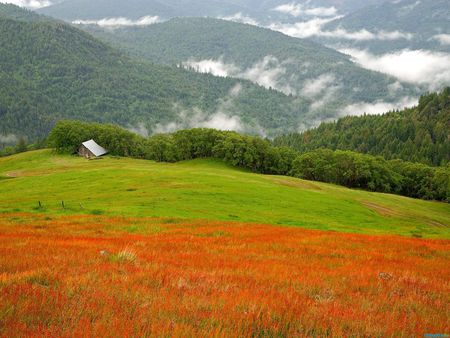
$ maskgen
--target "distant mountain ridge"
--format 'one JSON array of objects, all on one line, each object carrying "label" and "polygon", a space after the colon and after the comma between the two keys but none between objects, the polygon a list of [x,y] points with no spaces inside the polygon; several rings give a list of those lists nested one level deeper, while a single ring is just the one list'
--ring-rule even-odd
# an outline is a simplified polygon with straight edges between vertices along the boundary
[{"label": "distant mountain ridge", "polygon": [[416,97],[420,94],[414,86],[398,82],[396,78],[364,69],[352,62],[348,56],[308,40],[295,38],[264,28],[211,18],[177,18],[166,22],[143,27],[118,28],[113,30],[100,28],[96,25],[83,26],[88,32],[133,56],[152,62],[171,65],[183,65],[205,72],[210,71],[214,74],[248,79],[265,86],[274,88],[287,94],[311,99],[315,104],[310,108],[308,118],[312,121],[319,121],[329,118],[336,118],[348,106],[360,103],[388,102],[395,103],[409,97]]},{"label": "distant mountain ridge", "polygon": [[198,0],[131,0],[124,1],[118,0],[98,0],[94,1],[88,0],[73,0],[69,1],[64,1],[39,10],[40,13],[50,15],[54,17],[70,21],[78,19],[99,19],[107,17],[124,17],[132,19],[136,19],[146,15],[157,15],[165,19],[181,16],[213,16],[230,15],[248,10],[246,6],[230,1],[224,1],[210,0],[206,1]]},{"label": "distant mountain ridge", "polygon": [[[256,133],[278,134],[296,124],[301,120],[310,102],[293,98],[272,90],[268,90],[244,80],[219,78],[171,67],[133,61],[85,32],[64,23],[45,18],[39,18],[27,11],[0,4],[0,135],[26,136],[31,140],[44,137],[59,119],[70,118],[91,121],[115,123],[143,133],[189,127],[193,124],[213,127],[219,125],[227,128]],[[9,17],[12,9],[22,17],[14,20]]]},{"label": "distant mountain ridge", "polygon": [[267,23],[274,20],[294,18],[291,14],[274,10],[281,5],[301,6],[301,8],[335,8],[341,14],[353,12],[366,6],[383,2],[384,0],[335,0],[316,0],[312,2],[308,0],[295,1],[277,0],[210,0],[206,1],[198,0],[130,0],[126,1],[116,0],[98,0],[94,1],[84,0],[62,0],[38,10],[41,13],[69,21],[80,19],[100,19],[110,17],[125,17],[131,19],[137,19],[145,15],[157,15],[164,19],[179,17],[217,17],[232,16],[239,13],[243,16]]},{"label": "distant mountain ridge", "polygon": [[[400,32],[406,34],[411,34],[411,38],[407,39],[400,39],[373,41],[342,41],[346,45],[351,45],[355,47],[367,49],[375,53],[381,53],[398,49],[427,49],[448,52],[450,52],[450,42],[445,43],[439,42],[439,36],[445,34],[449,36],[447,39],[450,39],[450,3],[448,0],[429,0],[425,1],[419,0],[391,0],[370,6],[365,7],[340,19],[331,22],[323,27],[327,30],[332,30],[340,28],[350,31],[354,31],[367,30],[373,32],[379,31],[392,32]],[[327,39],[322,38],[321,41],[327,42]]]},{"label": "distant mountain ridge", "polygon": [[[41,13],[71,22],[75,20],[98,20],[108,18],[124,18],[135,20],[147,16],[153,16],[163,20],[180,17],[200,17],[223,18],[270,27],[304,22],[304,30],[322,30],[328,32],[340,30],[353,34],[355,38],[347,38],[339,34],[325,34],[311,35],[311,38],[326,45],[354,47],[368,49],[374,53],[383,53],[401,49],[429,49],[437,51],[449,51],[450,28],[450,3],[446,0],[364,0],[300,0],[296,1],[276,0],[211,0],[207,1],[197,0],[131,0],[127,1],[117,0],[61,0],[38,10]],[[357,32],[384,33],[392,34],[387,38],[366,39],[358,37]],[[402,34],[402,38],[394,38],[395,34]],[[321,24],[323,18],[327,19]],[[328,19],[333,20],[327,23]]]}]

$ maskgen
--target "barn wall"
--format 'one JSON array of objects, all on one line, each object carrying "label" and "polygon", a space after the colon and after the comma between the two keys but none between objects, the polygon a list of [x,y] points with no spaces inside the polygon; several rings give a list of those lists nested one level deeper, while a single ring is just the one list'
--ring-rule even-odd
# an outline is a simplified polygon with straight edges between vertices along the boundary
[{"label": "barn wall", "polygon": [[82,144],[79,149],[78,153],[80,156],[90,159],[88,158],[93,158],[95,157],[93,153],[84,146]]}]

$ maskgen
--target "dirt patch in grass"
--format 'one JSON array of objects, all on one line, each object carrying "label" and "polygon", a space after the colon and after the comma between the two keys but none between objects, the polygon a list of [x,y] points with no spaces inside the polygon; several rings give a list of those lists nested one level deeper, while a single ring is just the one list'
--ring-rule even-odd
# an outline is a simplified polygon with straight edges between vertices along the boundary
[{"label": "dirt patch in grass", "polygon": [[388,207],[384,206],[371,202],[363,201],[365,202],[362,202],[363,205],[376,212],[380,215],[386,217],[396,216],[400,216],[402,214],[401,213]]},{"label": "dirt patch in grass", "polygon": [[321,191],[323,189],[322,188],[314,183],[306,181],[300,180],[285,179],[278,177],[267,177],[273,182],[282,185],[290,187],[305,189]]},{"label": "dirt patch in grass", "polygon": [[443,227],[448,228],[449,226],[448,224],[444,224],[440,222],[433,220],[428,220],[428,224],[436,227]]},{"label": "dirt patch in grass", "polygon": [[5,179],[17,178],[18,177],[23,176],[23,173],[20,171],[14,171],[6,173],[6,177],[2,177]]}]

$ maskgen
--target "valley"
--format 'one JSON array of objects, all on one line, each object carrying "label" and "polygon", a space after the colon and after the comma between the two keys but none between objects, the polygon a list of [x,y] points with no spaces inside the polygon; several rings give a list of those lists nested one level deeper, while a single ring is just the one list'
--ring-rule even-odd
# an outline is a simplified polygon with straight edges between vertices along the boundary
[{"label": "valley", "polygon": [[448,337],[450,303],[450,2],[443,0],[88,0],[0,0],[0,338],[36,337]]}]

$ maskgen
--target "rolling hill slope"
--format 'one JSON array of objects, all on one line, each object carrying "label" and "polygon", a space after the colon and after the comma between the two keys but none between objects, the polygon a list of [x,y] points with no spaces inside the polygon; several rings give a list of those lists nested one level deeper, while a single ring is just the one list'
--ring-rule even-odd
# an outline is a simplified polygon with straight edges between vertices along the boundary
[{"label": "rolling hill slope", "polygon": [[[428,202],[391,195],[351,190],[331,185],[278,176],[263,176],[231,168],[220,162],[209,160],[197,160],[171,164],[158,164],[153,162],[112,157],[97,161],[87,161],[80,157],[53,155],[49,149],[12,156],[0,159],[0,212],[44,212],[50,214],[83,214],[87,213],[129,216],[192,219],[208,219],[230,221],[254,222],[304,227],[304,228],[375,234],[395,234],[449,238],[450,205],[445,203]],[[39,200],[43,203],[45,209],[35,209]],[[64,201],[66,209],[61,209],[61,201]]]},{"label": "rolling hill slope", "polygon": [[110,157],[95,162],[72,156],[57,156],[48,149],[0,159],[0,313],[2,317],[2,333],[6,336],[109,336],[112,332],[118,336],[248,337],[335,336],[419,336],[426,332],[437,332],[448,324],[448,284],[450,249],[450,205],[350,190],[329,185],[275,176],[262,176],[230,168],[219,162],[207,160],[170,164]]},{"label": "rolling hill slope", "polygon": [[115,123],[126,127],[152,130],[172,128],[192,124],[214,126],[219,118],[221,126],[255,132],[263,130],[268,134],[273,134],[297,124],[307,106],[302,100],[292,98],[275,91],[267,90],[248,81],[219,78],[171,67],[133,61],[84,32],[61,22],[48,19],[42,20],[22,10],[20,18],[11,19],[10,5],[0,5],[0,47],[0,134],[14,134],[18,136],[26,136],[31,140],[45,136],[58,119],[67,118]]}]

